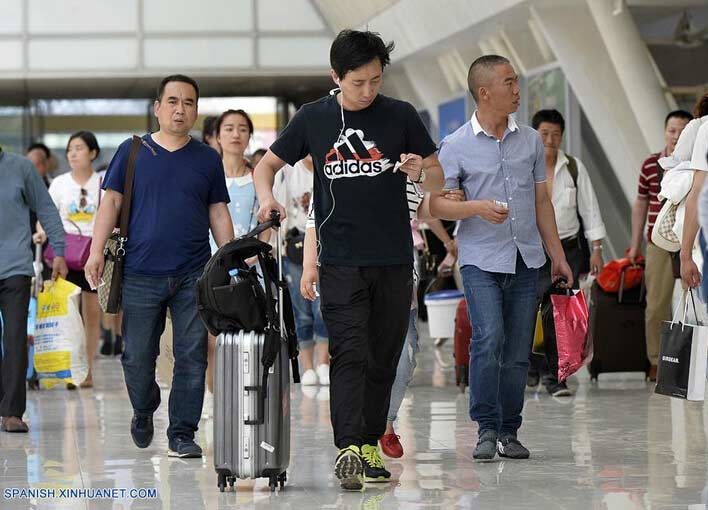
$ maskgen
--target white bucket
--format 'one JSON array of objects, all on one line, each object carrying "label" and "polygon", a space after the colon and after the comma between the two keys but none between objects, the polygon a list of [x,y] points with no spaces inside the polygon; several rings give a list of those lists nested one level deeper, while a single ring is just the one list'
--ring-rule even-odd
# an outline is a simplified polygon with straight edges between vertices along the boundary
[{"label": "white bucket", "polygon": [[424,300],[428,313],[428,321],[430,336],[432,338],[453,338],[455,329],[455,320],[456,310],[460,302],[464,297],[464,293],[454,290],[445,290],[426,294]]}]

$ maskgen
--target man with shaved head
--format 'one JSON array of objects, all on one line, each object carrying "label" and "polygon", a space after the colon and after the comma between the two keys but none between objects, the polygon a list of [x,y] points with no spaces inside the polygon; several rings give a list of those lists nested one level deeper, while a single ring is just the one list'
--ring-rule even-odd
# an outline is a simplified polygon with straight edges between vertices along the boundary
[{"label": "man with shaved head", "polygon": [[[468,84],[478,108],[471,120],[443,140],[438,156],[445,173],[445,190],[432,194],[431,211],[436,217],[461,221],[458,237],[458,252],[470,320],[474,328],[474,338],[470,348],[470,418],[479,424],[479,441],[473,453],[475,460],[491,460],[498,453],[502,458],[527,459],[530,452],[518,441],[517,432],[521,425],[524,394],[536,312],[536,294],[539,270],[546,261],[545,247],[551,262],[552,280],[563,278],[569,288],[573,283],[573,273],[567,262],[558,234],[553,207],[547,190],[544,148],[539,134],[531,127],[519,125],[511,115],[518,109],[520,98],[518,77],[508,59],[495,55],[486,55],[475,60],[469,69]],[[456,201],[447,198],[444,191],[463,189],[466,201]]]}]

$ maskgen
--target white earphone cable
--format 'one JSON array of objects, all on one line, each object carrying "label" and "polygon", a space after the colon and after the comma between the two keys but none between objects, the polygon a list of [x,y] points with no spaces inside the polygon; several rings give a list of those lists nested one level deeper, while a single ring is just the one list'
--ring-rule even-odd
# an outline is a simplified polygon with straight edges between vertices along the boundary
[{"label": "white earphone cable", "polygon": [[[332,216],[336,207],[336,200],[333,191],[333,184],[335,179],[330,178],[330,183],[329,190],[332,201],[332,207],[328,215],[319,226],[317,236],[317,265],[320,266],[320,257],[322,249],[321,236],[322,229],[324,226]],[[343,99],[340,103],[341,124],[341,128],[337,138],[333,145],[338,163],[340,160],[340,154],[336,146],[342,141],[345,128],[345,124],[343,104]],[[330,95],[335,96],[335,101],[337,92],[341,92],[341,88],[335,88],[330,91]]]}]

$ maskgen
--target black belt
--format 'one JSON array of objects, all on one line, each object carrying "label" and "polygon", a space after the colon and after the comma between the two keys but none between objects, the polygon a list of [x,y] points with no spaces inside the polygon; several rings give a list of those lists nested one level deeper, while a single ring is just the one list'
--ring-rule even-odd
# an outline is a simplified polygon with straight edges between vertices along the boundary
[{"label": "black belt", "polygon": [[579,235],[577,235],[564,239],[562,239],[561,242],[562,246],[567,247],[575,247],[579,245]]}]

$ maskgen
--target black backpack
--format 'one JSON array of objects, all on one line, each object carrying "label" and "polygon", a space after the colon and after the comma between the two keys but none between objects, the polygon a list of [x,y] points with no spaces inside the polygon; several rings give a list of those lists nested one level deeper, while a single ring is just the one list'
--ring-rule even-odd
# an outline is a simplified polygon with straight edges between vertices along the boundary
[{"label": "black backpack", "polygon": [[[260,233],[279,224],[279,220],[275,219],[259,225],[251,232],[222,246],[210,259],[197,283],[197,303],[199,316],[209,332],[215,336],[225,332],[252,331],[265,334],[265,343],[261,360],[263,367],[263,397],[267,395],[267,376],[281,349],[281,342],[286,342],[292,366],[294,383],[299,383],[298,350],[292,303],[287,283],[278,277],[278,266],[272,254],[272,246],[257,239]],[[285,330],[281,331],[276,297],[279,289],[283,293],[283,319]],[[250,268],[245,260],[254,256],[258,257],[263,280],[262,286],[256,267]],[[238,269],[237,281],[233,282],[229,271]]]}]

